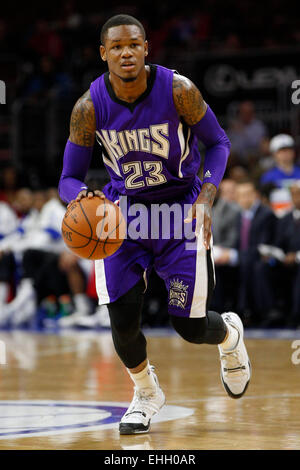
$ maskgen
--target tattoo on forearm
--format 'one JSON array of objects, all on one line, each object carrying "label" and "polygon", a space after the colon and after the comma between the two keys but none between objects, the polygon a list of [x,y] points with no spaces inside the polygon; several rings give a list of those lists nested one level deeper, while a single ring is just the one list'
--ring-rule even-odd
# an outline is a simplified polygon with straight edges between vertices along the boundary
[{"label": "tattoo on forearm", "polygon": [[204,183],[201,190],[199,197],[199,198],[202,202],[206,202],[212,206],[217,192],[217,187],[210,183]]},{"label": "tattoo on forearm", "polygon": [[76,103],[74,107],[71,115],[70,128],[70,134],[69,139],[74,143],[84,146],[92,146],[94,143],[96,126],[95,112],[89,89]]},{"label": "tattoo on forearm", "polygon": [[173,81],[173,96],[176,108],[178,113],[184,120],[190,126],[195,124],[201,120],[204,115],[206,111],[207,107],[200,92],[196,86],[187,78],[177,74],[174,74]]}]

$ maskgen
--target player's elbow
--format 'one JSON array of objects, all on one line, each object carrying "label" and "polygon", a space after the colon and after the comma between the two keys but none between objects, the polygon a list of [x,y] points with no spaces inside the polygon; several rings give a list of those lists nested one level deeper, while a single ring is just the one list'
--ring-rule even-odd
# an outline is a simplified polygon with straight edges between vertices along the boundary
[{"label": "player's elbow", "polygon": [[231,143],[227,135],[223,129],[222,128],[222,133],[220,133],[213,146],[217,146],[222,147],[225,149],[227,154],[229,155],[231,148]]},{"label": "player's elbow", "polygon": [[231,143],[227,135],[224,130],[224,134],[222,138],[223,144],[227,149],[228,151],[228,153],[230,153],[231,147]]}]

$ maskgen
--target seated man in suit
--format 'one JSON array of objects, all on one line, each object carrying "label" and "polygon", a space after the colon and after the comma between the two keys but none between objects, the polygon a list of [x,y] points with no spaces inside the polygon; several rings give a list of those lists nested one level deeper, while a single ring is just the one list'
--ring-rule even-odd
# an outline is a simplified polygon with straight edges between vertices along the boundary
[{"label": "seated man in suit", "polygon": [[236,199],[241,211],[238,216],[237,223],[238,236],[235,248],[228,250],[228,262],[233,266],[237,266],[238,290],[238,295],[237,308],[240,314],[243,315],[245,320],[248,325],[256,325],[262,322],[273,311],[275,303],[274,293],[272,289],[271,276],[271,267],[260,254],[258,248],[259,244],[272,244],[274,239],[275,229],[277,222],[277,218],[271,210],[261,202],[259,195],[254,183],[250,180],[245,181],[237,184],[236,193]]},{"label": "seated man in suit", "polygon": [[238,233],[237,220],[240,209],[236,202],[236,183],[234,180],[227,178],[220,183],[217,199],[212,209],[213,217],[213,232],[214,246],[213,253],[215,266],[216,284],[211,304],[213,310],[220,311],[218,310],[226,311],[230,310],[235,311],[236,307],[236,300],[237,290],[232,287],[237,285],[237,269],[229,263],[228,249],[235,248],[237,241]]},{"label": "seated man in suit", "polygon": [[[213,214],[213,225],[214,251],[217,246],[231,248],[235,246],[237,237],[237,229],[236,224],[237,216],[240,211],[238,204],[236,202],[236,182],[230,179],[224,179],[220,184],[217,198],[212,210]],[[218,257],[214,258],[216,262]]]},{"label": "seated man in suit", "polygon": [[281,262],[276,265],[278,274],[277,279],[277,288],[280,289],[284,301],[284,305],[286,316],[287,326],[294,327],[300,326],[300,180],[297,180],[290,189],[293,206],[292,210],[279,220],[275,245],[284,252]]}]

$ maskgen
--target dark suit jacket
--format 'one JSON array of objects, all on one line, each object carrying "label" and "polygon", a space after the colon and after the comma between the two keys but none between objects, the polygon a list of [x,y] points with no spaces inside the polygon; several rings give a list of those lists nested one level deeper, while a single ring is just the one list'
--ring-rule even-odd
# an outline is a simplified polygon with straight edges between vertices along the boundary
[{"label": "dark suit jacket", "polygon": [[219,245],[227,248],[231,248],[235,247],[238,233],[237,232],[237,218],[240,211],[237,205],[228,202],[220,198],[214,206],[212,210],[213,216],[213,240],[215,245]]},{"label": "dark suit jacket", "polygon": [[[258,252],[257,248],[259,244],[263,244],[274,245],[275,238],[276,234],[277,218],[271,210],[266,206],[260,203],[256,210],[256,211],[251,222],[249,237],[249,244],[248,249],[243,252],[240,252],[240,256],[245,259],[252,260],[260,256]],[[241,231],[242,213],[238,217],[238,234],[239,234],[236,248],[239,250],[240,248],[240,235]]]},{"label": "dark suit jacket", "polygon": [[279,219],[278,223],[276,236],[275,245],[282,249],[285,253],[292,252],[296,252],[300,250],[300,220],[296,221],[293,216],[293,212],[291,211],[280,219]]}]

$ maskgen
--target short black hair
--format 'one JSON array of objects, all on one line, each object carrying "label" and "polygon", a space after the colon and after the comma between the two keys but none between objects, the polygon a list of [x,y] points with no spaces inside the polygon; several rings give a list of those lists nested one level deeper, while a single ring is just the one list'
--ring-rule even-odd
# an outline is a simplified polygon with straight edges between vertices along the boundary
[{"label": "short black hair", "polygon": [[135,25],[139,27],[143,36],[144,40],[146,39],[146,35],[145,30],[141,22],[134,17],[130,15],[123,14],[119,14],[112,17],[108,20],[106,22],[103,26],[101,30],[101,34],[100,37],[102,45],[104,45],[105,40],[108,29],[115,26],[126,25]]}]

